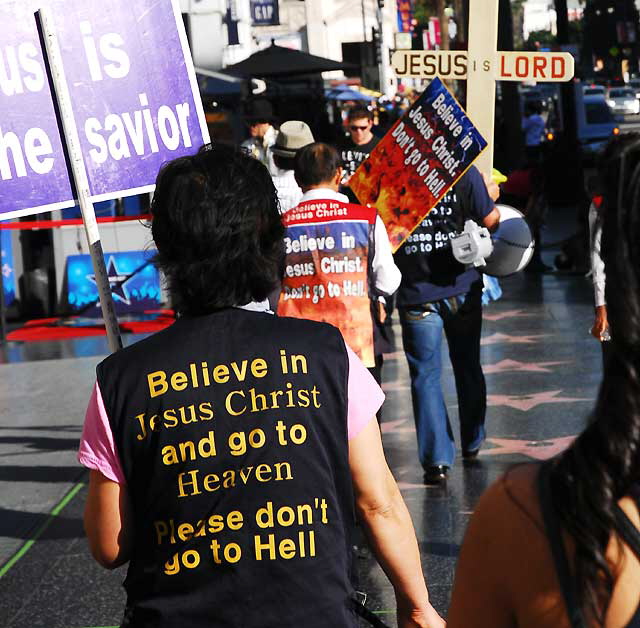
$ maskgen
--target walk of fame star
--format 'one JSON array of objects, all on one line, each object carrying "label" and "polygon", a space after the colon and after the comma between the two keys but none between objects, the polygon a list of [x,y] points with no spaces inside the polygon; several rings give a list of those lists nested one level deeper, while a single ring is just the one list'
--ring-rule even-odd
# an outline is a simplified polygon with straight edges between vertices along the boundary
[{"label": "walk of fame star", "polygon": [[391,352],[383,354],[385,361],[397,359],[403,359],[405,358],[405,354],[403,350],[396,350]]},{"label": "walk of fame star", "polygon": [[513,344],[534,344],[540,341],[539,339],[548,337],[548,334],[528,335],[511,335],[498,332],[488,336],[483,337],[481,340],[481,345],[489,345],[502,343]]},{"label": "walk of fame star", "polygon": [[407,482],[398,481],[397,483],[398,487],[401,491],[404,490],[419,489],[423,489],[427,488],[424,483],[420,484],[418,484]]},{"label": "walk of fame star", "polygon": [[568,363],[563,361],[551,362],[538,362],[526,363],[515,360],[505,359],[495,364],[482,366],[485,374],[508,372],[533,372],[548,373],[552,372],[552,369],[547,367],[555,366]]},{"label": "walk of fame star", "polygon": [[[114,257],[110,257],[107,266],[107,275],[111,291],[113,296],[125,304],[130,305],[129,295],[126,289],[126,284],[132,277],[126,274],[119,273]],[[86,277],[93,283],[97,285],[95,278],[95,274],[87,274]]]},{"label": "walk of fame star", "polygon": [[565,450],[575,439],[577,435],[571,435],[562,437],[554,438],[538,441],[510,439],[504,438],[488,438],[486,442],[496,446],[495,447],[483,449],[479,452],[479,456],[490,456],[512,454],[521,454],[537,460],[545,460],[552,457]]},{"label": "walk of fame star", "polygon": [[388,421],[383,421],[380,426],[380,430],[382,434],[391,433],[411,433],[415,432],[415,428],[413,424],[406,419],[398,419],[394,420]]},{"label": "walk of fame star", "polygon": [[535,315],[531,312],[527,312],[523,310],[509,310],[501,312],[493,313],[483,311],[483,319],[491,321],[497,321],[502,320],[507,318],[522,317],[532,316]]},{"label": "walk of fame star", "polygon": [[570,403],[582,401],[591,401],[594,399],[588,398],[580,398],[564,397],[558,396],[563,390],[554,390],[524,395],[487,395],[487,406],[505,406],[517,409],[523,411],[527,411],[540,405],[550,403]]},{"label": "walk of fame star", "polygon": [[381,387],[384,392],[388,392],[405,391],[410,390],[410,385],[406,383],[399,379],[398,380],[386,382],[383,382]]}]

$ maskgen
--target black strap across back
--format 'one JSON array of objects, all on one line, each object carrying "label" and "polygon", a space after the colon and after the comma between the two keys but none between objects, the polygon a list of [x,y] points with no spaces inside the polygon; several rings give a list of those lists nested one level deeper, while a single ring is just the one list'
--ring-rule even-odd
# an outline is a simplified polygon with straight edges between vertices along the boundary
[{"label": "black strap across back", "polygon": [[[551,547],[554,562],[567,612],[572,628],[587,628],[587,623],[581,608],[577,602],[576,582],[572,578],[558,520],[552,504],[549,480],[550,463],[542,463],[538,477],[538,489],[545,530]],[[640,532],[634,525],[620,507],[616,505],[615,518],[615,528],[625,542],[640,559]],[[640,628],[640,605],[626,627],[627,628]]]}]

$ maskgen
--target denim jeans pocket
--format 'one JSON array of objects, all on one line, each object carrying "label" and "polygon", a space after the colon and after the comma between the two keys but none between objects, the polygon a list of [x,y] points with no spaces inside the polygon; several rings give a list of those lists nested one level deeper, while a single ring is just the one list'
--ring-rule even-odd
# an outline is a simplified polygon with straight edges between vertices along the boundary
[{"label": "denim jeans pocket", "polygon": [[405,320],[410,321],[417,321],[422,320],[429,316],[434,311],[429,306],[425,305],[425,306],[414,308],[403,308],[401,311],[401,315]]}]

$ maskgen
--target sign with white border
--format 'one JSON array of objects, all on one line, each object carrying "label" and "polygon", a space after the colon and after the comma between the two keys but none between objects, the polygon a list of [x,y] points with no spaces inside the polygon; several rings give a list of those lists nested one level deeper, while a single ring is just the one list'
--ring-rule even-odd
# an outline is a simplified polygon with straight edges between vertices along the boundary
[{"label": "sign with white border", "polygon": [[62,61],[69,85],[73,113],[89,182],[91,198],[94,202],[153,190],[156,176],[162,164],[174,158],[195,152],[209,137],[179,7],[170,0],[0,0],[0,22],[11,27],[0,32],[0,62],[5,70],[0,77],[0,220],[72,206],[75,202],[53,98],[49,85],[34,12],[44,5],[50,10],[61,45]]}]

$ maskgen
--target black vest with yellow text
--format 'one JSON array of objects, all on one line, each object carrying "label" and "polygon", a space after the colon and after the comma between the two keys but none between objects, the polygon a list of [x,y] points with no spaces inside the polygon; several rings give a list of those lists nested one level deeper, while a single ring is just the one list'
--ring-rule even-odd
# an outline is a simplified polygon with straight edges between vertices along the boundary
[{"label": "black vest with yellow text", "polygon": [[98,380],[127,483],[133,509],[135,541],[125,585],[128,595],[124,626],[161,628],[170,627],[351,627],[355,625],[349,607],[349,531],[353,523],[353,500],[348,462],[347,415],[348,358],[340,332],[330,325],[229,308],[206,316],[181,318],[171,327],[111,356],[97,367]]}]

